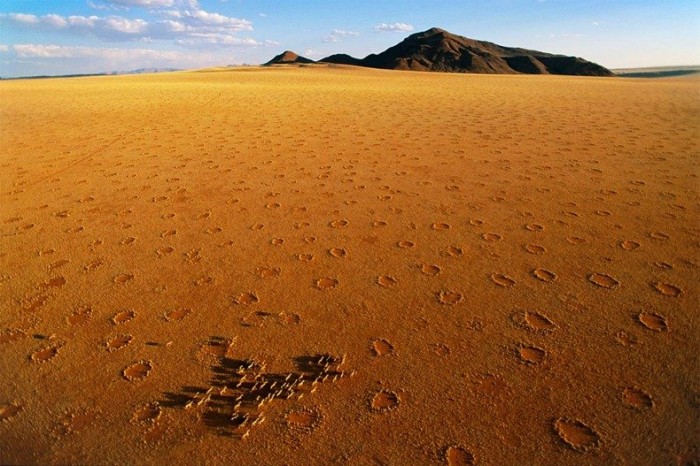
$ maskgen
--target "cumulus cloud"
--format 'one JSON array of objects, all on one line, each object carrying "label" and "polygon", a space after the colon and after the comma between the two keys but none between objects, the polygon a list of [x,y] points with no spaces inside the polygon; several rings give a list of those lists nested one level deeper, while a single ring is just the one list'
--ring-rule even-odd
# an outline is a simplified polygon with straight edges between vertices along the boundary
[{"label": "cumulus cloud", "polygon": [[174,0],[103,0],[107,2],[118,5],[130,7],[158,8],[163,7],[170,7],[174,5]]},{"label": "cumulus cloud", "polygon": [[188,46],[198,46],[204,44],[219,46],[242,46],[255,47],[269,44],[250,38],[243,38],[226,34],[208,33],[199,33],[197,34],[191,34],[188,38],[175,40],[179,45]]},{"label": "cumulus cloud", "polygon": [[63,16],[51,14],[38,17],[33,15],[15,14],[1,14],[0,23],[7,23],[25,26],[32,26],[37,29],[63,31],[82,34],[93,34],[103,39],[116,40],[125,40],[143,37],[148,34],[151,25],[143,19],[129,19],[118,16],[108,16],[104,17],[92,16]]},{"label": "cumulus cloud", "polygon": [[101,58],[111,60],[126,60],[144,58],[171,61],[175,62],[182,59],[184,55],[176,51],[162,51],[150,49],[136,48],[108,48],[98,47],[76,46],[47,45],[43,44],[16,44],[9,47],[19,58]]},{"label": "cumulus cloud", "polygon": [[27,25],[31,25],[38,24],[40,21],[38,17],[34,15],[30,14],[15,13],[6,14],[0,15],[0,17],[6,17],[10,19],[10,20],[19,24]]},{"label": "cumulus cloud", "polygon": [[381,23],[374,26],[374,32],[409,32],[415,30],[413,25],[401,22],[397,22],[395,23]]},{"label": "cumulus cloud", "polygon": [[198,9],[186,9],[184,10],[171,10],[164,12],[164,14],[193,28],[206,28],[210,29],[214,28],[225,29],[231,31],[253,31],[252,23],[248,20],[225,16],[217,13],[210,13],[204,10]]},{"label": "cumulus cloud", "polygon": [[359,32],[339,29],[334,29],[329,35],[322,38],[322,42],[339,42],[343,39],[349,37],[354,37],[359,36]]},{"label": "cumulus cloud", "polygon": [[322,52],[314,49],[308,48],[310,49],[306,49],[303,53],[303,56],[309,58],[315,58],[320,57],[324,54]]},{"label": "cumulus cloud", "polygon": [[101,10],[107,10],[111,8],[113,8],[108,5],[96,3],[90,0],[87,0],[87,5],[91,8]]},{"label": "cumulus cloud", "polygon": [[[252,23],[247,20],[208,12],[199,8],[197,3],[192,0],[185,0],[186,7],[182,9],[170,9],[159,11],[155,21],[149,21],[139,18],[131,19],[116,15],[104,16],[63,16],[55,14],[40,16],[18,13],[0,14],[0,24],[7,24],[30,28],[96,36],[104,40],[113,41],[135,40],[146,41],[157,39],[174,40],[179,43],[195,43],[203,37],[202,43],[213,43],[212,38],[221,38],[217,43],[225,45],[237,42],[242,45],[259,45],[256,40],[248,39],[235,39],[234,35],[240,31],[253,31]],[[147,0],[123,0],[131,2],[144,2]],[[164,0],[159,0],[164,4]]]},{"label": "cumulus cloud", "polygon": [[[112,44],[102,48],[88,43],[83,46],[50,45],[25,43],[0,45],[4,67],[3,74],[24,75],[52,73],[97,72],[112,69],[160,66],[191,67],[208,66],[233,59],[230,49],[238,48],[243,57],[256,47],[279,46],[277,42],[249,37],[254,24],[247,19],[229,16],[203,9],[198,0],[86,0],[96,13],[83,15],[0,13],[0,31],[13,28],[23,32],[29,31],[59,33],[88,38],[98,38],[107,42],[128,44],[120,48]],[[140,15],[123,14],[126,9],[138,9]],[[137,48],[136,43],[159,44],[147,46],[152,48]]]}]

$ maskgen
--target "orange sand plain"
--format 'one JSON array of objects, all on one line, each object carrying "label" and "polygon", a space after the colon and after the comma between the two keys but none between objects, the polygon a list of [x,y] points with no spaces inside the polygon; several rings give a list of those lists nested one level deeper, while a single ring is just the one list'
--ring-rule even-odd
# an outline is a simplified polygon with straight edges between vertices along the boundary
[{"label": "orange sand plain", "polygon": [[0,82],[1,162],[0,179],[0,463],[214,464],[687,464],[698,460],[700,386],[698,326],[700,83],[697,79],[658,80],[433,74],[311,67],[189,72],[156,75]]}]

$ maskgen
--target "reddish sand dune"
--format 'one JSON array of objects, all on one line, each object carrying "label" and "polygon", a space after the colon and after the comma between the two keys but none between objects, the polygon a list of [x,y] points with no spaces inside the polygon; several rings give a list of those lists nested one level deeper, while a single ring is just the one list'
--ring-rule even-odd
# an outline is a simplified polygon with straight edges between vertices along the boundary
[{"label": "reddish sand dune", "polygon": [[700,92],[699,81],[433,74],[317,67],[225,70],[137,76],[0,82],[0,463],[81,464],[605,464],[690,464],[697,460],[700,395],[698,320]]}]

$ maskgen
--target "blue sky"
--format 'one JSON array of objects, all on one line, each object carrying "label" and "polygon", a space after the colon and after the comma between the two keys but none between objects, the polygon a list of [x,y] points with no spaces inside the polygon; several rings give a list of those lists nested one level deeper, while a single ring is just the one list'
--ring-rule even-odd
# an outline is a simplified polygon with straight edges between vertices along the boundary
[{"label": "blue sky", "polygon": [[700,64],[700,2],[695,0],[305,0],[4,0],[0,4],[0,76],[6,77],[51,74],[89,73],[152,67],[192,68],[243,63],[259,64],[288,48],[315,60],[334,53],[347,53],[359,57],[382,51],[410,34],[436,26],[467,37],[501,44],[583,57],[611,68]]}]

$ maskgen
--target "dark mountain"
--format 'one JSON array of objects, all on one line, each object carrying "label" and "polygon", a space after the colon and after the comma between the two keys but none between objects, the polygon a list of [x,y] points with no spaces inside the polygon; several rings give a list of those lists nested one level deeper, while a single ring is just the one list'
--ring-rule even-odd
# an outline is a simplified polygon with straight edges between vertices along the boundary
[{"label": "dark mountain", "polygon": [[504,47],[490,42],[479,41],[452,34],[439,28],[434,28],[411,35],[398,44],[379,54],[372,54],[361,60],[341,53],[322,59],[321,62],[355,65],[385,69],[474,73],[492,73],[511,74],[515,73],[599,76],[614,76],[612,72],[599,65],[577,57],[573,57],[517,48]]},{"label": "dark mountain", "polygon": [[363,60],[356,58],[346,54],[335,54],[322,59],[318,62],[326,63],[341,64],[348,65],[363,66]]},{"label": "dark mountain", "polygon": [[266,63],[264,65],[287,64],[303,64],[314,63],[314,61],[299,55],[291,51],[286,51],[276,56]]}]

